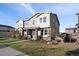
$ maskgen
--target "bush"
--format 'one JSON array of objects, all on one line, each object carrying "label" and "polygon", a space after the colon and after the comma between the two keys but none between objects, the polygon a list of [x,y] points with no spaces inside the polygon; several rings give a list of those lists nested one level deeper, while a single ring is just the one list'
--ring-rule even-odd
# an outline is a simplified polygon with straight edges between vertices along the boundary
[{"label": "bush", "polygon": [[20,39],[22,39],[22,36],[19,34],[17,34],[17,38]]},{"label": "bush", "polygon": [[10,37],[15,38],[16,38],[16,35],[13,35]]},{"label": "bush", "polygon": [[72,51],[68,51],[66,54],[67,56],[71,56]]},{"label": "bush", "polygon": [[61,40],[60,39],[56,39],[57,42],[61,42]]},{"label": "bush", "polygon": [[52,40],[55,40],[55,37],[51,37]]},{"label": "bush", "polygon": [[38,40],[44,39],[42,37],[42,36],[38,36]]},{"label": "bush", "polygon": [[73,38],[71,38],[71,43],[75,43],[77,40]]}]

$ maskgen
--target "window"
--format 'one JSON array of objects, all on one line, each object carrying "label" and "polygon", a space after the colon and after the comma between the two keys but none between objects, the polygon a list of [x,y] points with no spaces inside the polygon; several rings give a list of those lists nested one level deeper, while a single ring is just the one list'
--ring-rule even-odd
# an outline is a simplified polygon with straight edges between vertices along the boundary
[{"label": "window", "polygon": [[43,35],[43,28],[41,31],[41,35]]},{"label": "window", "polygon": [[47,35],[47,29],[41,29],[41,35]]},{"label": "window", "polygon": [[28,25],[28,23],[25,24]]},{"label": "window", "polygon": [[42,23],[42,18],[40,18],[40,23]]},{"label": "window", "polygon": [[43,17],[43,22],[46,22],[46,17]]},{"label": "window", "polygon": [[33,24],[35,24],[35,20],[33,20]]},{"label": "window", "polygon": [[45,35],[47,35],[47,30],[45,30]]}]

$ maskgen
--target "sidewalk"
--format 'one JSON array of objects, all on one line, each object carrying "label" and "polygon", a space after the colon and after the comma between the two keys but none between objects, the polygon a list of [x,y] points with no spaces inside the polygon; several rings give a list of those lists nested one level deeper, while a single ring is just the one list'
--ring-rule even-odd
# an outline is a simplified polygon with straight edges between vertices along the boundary
[{"label": "sidewalk", "polygon": [[12,48],[7,45],[18,43],[18,42],[29,41],[27,40],[20,40],[22,41],[18,41],[9,43],[5,43],[5,45],[0,45],[0,56],[29,56],[25,54]]},{"label": "sidewalk", "polygon": [[26,55],[23,53],[14,49],[10,47],[4,46],[0,46],[0,56],[29,56],[27,55]]}]

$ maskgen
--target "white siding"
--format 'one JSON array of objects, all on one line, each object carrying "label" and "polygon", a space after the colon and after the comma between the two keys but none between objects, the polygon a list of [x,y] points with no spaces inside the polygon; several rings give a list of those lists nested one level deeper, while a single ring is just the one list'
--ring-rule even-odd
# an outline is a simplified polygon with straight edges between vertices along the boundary
[{"label": "white siding", "polygon": [[23,28],[23,22],[24,21],[20,20],[16,23],[16,28]]},{"label": "white siding", "polygon": [[30,27],[30,23],[29,22],[31,21],[25,21],[24,23],[24,27]]},{"label": "white siding", "polygon": [[[27,27],[36,27],[37,25],[37,20],[34,16],[33,18],[27,21],[25,21],[24,26]],[[35,22],[35,24],[33,24],[33,19]]]},{"label": "white siding", "polygon": [[[50,14],[44,14],[40,15],[37,19],[37,26],[41,27],[39,28],[50,27]],[[40,23],[40,18],[44,18],[42,17],[46,17],[46,22]]]},{"label": "white siding", "polygon": [[[38,27],[42,28],[46,27],[50,27],[50,14],[43,14],[38,17],[36,17],[36,16],[31,19],[27,21],[25,21],[24,26],[27,27]],[[39,19],[44,17],[45,17],[46,17],[46,22],[40,23],[40,20]],[[33,24],[33,19],[35,22],[35,24]]]},{"label": "white siding", "polygon": [[[36,27],[37,25],[37,20],[34,16],[30,21],[30,27]],[[33,19],[35,22],[35,24],[33,24]]]}]

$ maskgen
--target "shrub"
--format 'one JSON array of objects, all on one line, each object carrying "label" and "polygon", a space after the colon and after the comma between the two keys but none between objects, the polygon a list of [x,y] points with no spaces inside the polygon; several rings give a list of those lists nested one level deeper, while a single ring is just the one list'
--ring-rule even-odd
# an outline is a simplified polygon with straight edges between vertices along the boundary
[{"label": "shrub", "polygon": [[60,39],[56,39],[57,42],[61,42],[61,40]]},{"label": "shrub", "polygon": [[17,34],[17,38],[20,39],[22,39],[22,36],[19,34]]},{"label": "shrub", "polygon": [[13,28],[11,31],[10,29],[10,35],[12,38],[16,38],[16,32]]},{"label": "shrub", "polygon": [[55,37],[51,37],[52,40],[55,40]]},{"label": "shrub", "polygon": [[10,37],[15,38],[16,38],[16,35],[13,35]]},{"label": "shrub", "polygon": [[71,39],[71,43],[73,43],[77,41],[76,39],[72,38]]}]

